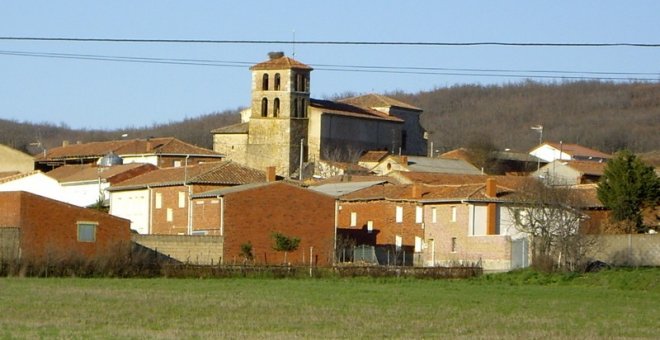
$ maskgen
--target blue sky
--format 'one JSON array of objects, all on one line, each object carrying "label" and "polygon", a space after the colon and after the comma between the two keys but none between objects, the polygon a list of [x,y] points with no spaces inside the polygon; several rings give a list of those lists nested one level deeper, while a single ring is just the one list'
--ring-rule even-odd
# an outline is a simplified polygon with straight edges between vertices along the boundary
[{"label": "blue sky", "polygon": [[[315,68],[311,81],[312,97],[321,98],[348,91],[360,93],[402,90],[409,92],[466,84],[503,84],[521,81],[527,76],[574,76],[660,79],[660,48],[606,47],[388,46],[261,44],[173,44],[29,41],[0,40],[0,118],[20,121],[65,124],[73,128],[110,129],[170,122],[249,105],[250,75],[247,64],[266,60],[268,51],[282,51]],[[294,32],[296,41],[515,42],[568,43],[660,43],[660,1],[275,1],[25,1],[4,1],[0,6],[0,37],[21,37],[225,40],[292,40]],[[16,56],[17,52],[172,59],[212,60],[244,63],[220,67]],[[364,66],[445,68],[429,74],[337,71],[323,65],[340,65],[347,69]],[[479,71],[469,72],[463,69],[508,70],[504,72]],[[597,75],[580,72],[607,72]],[[528,71],[552,71],[548,73],[532,73]],[[554,71],[569,71],[578,73],[558,73]],[[636,75],[611,73],[641,73]]]}]

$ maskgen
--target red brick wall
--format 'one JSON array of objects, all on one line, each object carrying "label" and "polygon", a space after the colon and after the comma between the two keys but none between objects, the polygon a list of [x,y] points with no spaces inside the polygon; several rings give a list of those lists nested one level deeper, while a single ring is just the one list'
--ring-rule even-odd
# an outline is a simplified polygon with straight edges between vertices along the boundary
[{"label": "red brick wall", "polygon": [[[162,187],[153,188],[153,197],[152,204],[152,234],[167,235],[188,234],[188,188],[182,185],[178,186]],[[226,186],[210,185],[193,185],[191,189],[193,194],[206,191],[222,188]],[[183,208],[179,208],[179,192],[183,192],[185,196],[185,203]],[[161,208],[156,208],[156,197],[159,192],[162,196],[162,204]],[[167,208],[172,209],[172,222],[167,221]],[[196,219],[195,212],[193,212],[193,219]],[[193,226],[197,224],[193,220]],[[193,210],[195,204],[193,201]]]},{"label": "red brick wall", "polygon": [[[120,246],[129,246],[131,238],[130,221],[91,209],[82,208],[28,193],[24,192],[13,192],[9,193],[0,193],[0,214],[5,219],[12,214],[6,209],[14,209],[13,211],[20,211],[18,225],[21,229],[21,243],[22,259],[43,259],[47,256],[53,260],[66,257],[82,255],[87,257],[111,255],[115,254]],[[77,223],[82,221],[98,223],[96,230],[96,242],[79,242],[77,238]],[[15,209],[16,201],[20,203],[20,209]]]},{"label": "red brick wall", "polygon": [[299,249],[286,255],[288,262],[295,264],[309,263],[310,247],[313,247],[314,261],[319,265],[330,265],[333,259],[334,239],[334,217],[335,201],[332,197],[284,183],[274,183],[249,190],[229,194],[224,197],[224,246],[225,252],[224,263],[241,262],[240,245],[251,241],[256,263],[281,264],[284,259],[284,254],[273,250],[273,243],[272,233],[279,232],[289,237],[297,237],[301,239]]},{"label": "red brick wall", "polygon": [[[415,236],[422,238],[424,237],[424,230],[421,223],[416,223],[416,204],[413,202],[396,202],[379,200],[377,201],[355,202],[340,202],[341,207],[339,211],[338,226],[341,230],[342,234],[355,238],[358,244],[368,244],[375,239],[376,244],[371,245],[394,245],[396,235],[401,236],[403,246],[415,246]],[[399,206],[403,208],[403,218],[402,223],[396,223],[396,207]],[[350,226],[351,218],[351,212],[357,213],[357,221],[356,226]],[[369,220],[373,221],[373,231],[370,235],[367,231],[367,223]]]},{"label": "red brick wall", "polygon": [[220,199],[216,198],[209,198],[207,199],[196,199],[192,201],[193,211],[193,231],[206,231],[210,235],[220,235]]}]

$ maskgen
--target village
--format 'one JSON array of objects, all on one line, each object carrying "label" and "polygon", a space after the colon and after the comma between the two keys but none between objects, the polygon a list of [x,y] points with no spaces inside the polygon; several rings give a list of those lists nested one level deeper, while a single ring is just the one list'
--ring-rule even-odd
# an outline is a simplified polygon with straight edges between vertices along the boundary
[{"label": "village", "polygon": [[[562,220],[573,230],[566,235],[608,235],[611,211],[598,199],[597,188],[612,155],[580,145],[542,139],[543,125],[532,126],[530,133],[539,133],[539,143],[526,152],[499,151],[491,155],[500,164],[496,170],[480,168],[470,162],[469,150],[461,148],[438,155],[419,122],[423,109],[380,94],[369,94],[333,101],[310,98],[312,68],[277,51],[265,61],[251,66],[251,105],[241,113],[241,123],[199,132],[213,137],[213,151],[167,136],[82,142],[63,141],[62,145],[34,156],[0,145],[0,261],[47,259],[52,262],[73,256],[90,257],[107,256],[123,246],[138,245],[180,262],[201,265],[292,265],[329,267],[348,264],[421,267],[479,266],[485,271],[509,271],[530,266],[534,260],[534,232],[521,227],[521,208],[534,203],[529,195],[540,186],[565,189],[581,200],[571,208],[576,220]],[[660,265],[658,255],[652,255],[658,240],[652,227],[645,234],[621,236],[595,251],[574,255],[582,261],[591,260],[639,265]],[[278,238],[294,244],[288,248],[277,247]],[[552,249],[565,262],[569,251]],[[637,241],[634,253],[625,247]],[[657,227],[657,220],[646,223]]]}]

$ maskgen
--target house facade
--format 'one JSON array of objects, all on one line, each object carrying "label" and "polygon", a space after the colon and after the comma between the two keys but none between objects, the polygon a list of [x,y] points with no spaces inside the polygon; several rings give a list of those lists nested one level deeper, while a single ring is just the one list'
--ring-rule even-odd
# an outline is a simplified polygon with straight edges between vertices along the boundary
[{"label": "house facade", "polygon": [[611,155],[606,153],[576,144],[545,142],[529,152],[529,154],[547,163],[557,160],[573,160],[586,161],[605,162],[612,157]]},{"label": "house facade", "polygon": [[223,256],[222,260],[225,264],[242,263],[246,261],[242,247],[250,243],[252,256],[251,263],[264,264],[284,264],[284,253],[273,250],[274,244],[273,233],[280,233],[288,237],[300,238],[299,248],[286,254],[286,262],[294,264],[312,264],[322,266],[332,265],[334,258],[335,230],[335,213],[336,207],[334,197],[316,192],[296,185],[280,182],[267,182],[250,184],[215,190],[193,195],[192,205],[194,231],[214,235],[223,236]]},{"label": "house facade", "polygon": [[257,182],[263,182],[267,179],[265,172],[240,165],[230,161],[216,162],[154,170],[115,184],[109,187],[110,197],[110,213],[130,220],[132,229],[141,234],[182,235],[192,235],[192,209],[190,203],[190,197],[194,194],[218,188]]},{"label": "house facade", "polygon": [[[403,151],[417,152],[412,146],[418,144],[422,132],[419,123],[420,110],[402,103],[389,106],[381,111],[367,106],[361,106],[350,103],[314,99],[310,97],[310,77],[312,68],[280,53],[273,53],[270,60],[252,66],[251,108],[241,113],[242,123],[213,130],[215,151],[226,155],[230,159],[259,169],[275,164],[278,175],[289,177],[303,166],[314,166],[320,160],[344,161],[350,154],[357,154],[366,150],[378,149],[399,152],[406,140],[410,139],[409,146]],[[410,131],[403,133],[408,125]]]},{"label": "house facade", "polygon": [[20,173],[5,177],[0,179],[0,192],[19,191],[23,191],[60,201],[66,202],[69,197],[65,193],[57,180],[38,170],[26,173]]},{"label": "house facade", "polygon": [[582,184],[588,184],[597,183],[603,175],[605,167],[607,163],[603,162],[566,160],[556,160],[546,165],[530,175],[541,180],[545,183],[550,185],[571,186]]},{"label": "house facade", "polygon": [[130,249],[131,234],[130,229],[130,221],[95,210],[83,208],[26,192],[16,191],[14,192],[0,192],[0,232],[5,240],[0,243],[4,251],[0,252],[3,256],[28,261],[55,261],[76,258],[91,258],[119,256],[127,254]]}]

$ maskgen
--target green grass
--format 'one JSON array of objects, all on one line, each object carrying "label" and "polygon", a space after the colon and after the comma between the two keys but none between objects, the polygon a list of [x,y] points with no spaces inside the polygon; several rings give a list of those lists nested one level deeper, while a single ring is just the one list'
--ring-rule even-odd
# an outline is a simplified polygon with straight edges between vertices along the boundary
[{"label": "green grass", "polygon": [[544,275],[529,271],[492,275],[469,280],[366,279],[154,279],[0,278],[0,338],[384,338],[656,338],[660,323],[657,317],[660,298],[660,269],[639,270],[618,270],[578,276],[566,275]]}]

